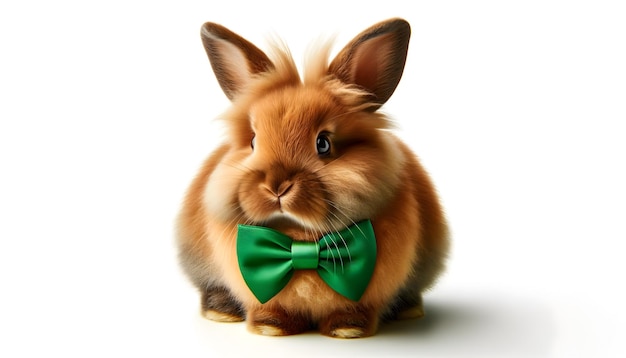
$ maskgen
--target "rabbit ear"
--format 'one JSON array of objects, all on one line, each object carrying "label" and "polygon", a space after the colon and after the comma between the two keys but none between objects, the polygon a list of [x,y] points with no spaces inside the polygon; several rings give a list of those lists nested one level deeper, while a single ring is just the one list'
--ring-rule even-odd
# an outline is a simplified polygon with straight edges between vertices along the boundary
[{"label": "rabbit ear", "polygon": [[357,36],[339,52],[329,67],[329,73],[333,74],[345,83],[358,85],[374,95],[373,102],[379,104],[371,109],[376,110],[388,100],[396,89],[402,75],[406,59],[410,35],[410,24],[404,20],[396,18],[381,22],[367,29]]},{"label": "rabbit ear", "polygon": [[248,41],[224,27],[215,23],[207,22],[201,27],[201,35],[202,41],[217,79],[223,91],[230,100],[233,100],[240,91],[246,86],[252,75],[258,73],[267,71],[275,67],[265,53]]}]

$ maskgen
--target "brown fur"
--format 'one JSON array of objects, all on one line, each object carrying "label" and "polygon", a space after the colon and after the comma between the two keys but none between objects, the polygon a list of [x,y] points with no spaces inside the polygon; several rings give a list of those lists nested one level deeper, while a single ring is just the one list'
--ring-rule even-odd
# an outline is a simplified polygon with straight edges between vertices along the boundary
[{"label": "brown fur", "polygon": [[[273,61],[251,44],[219,25],[206,23],[201,36],[220,84],[234,104],[223,116],[229,127],[228,139],[208,159],[191,185],[180,214],[178,240],[181,264],[202,295],[202,310],[208,318],[229,321],[245,318],[251,331],[269,335],[296,334],[316,327],[324,335],[347,338],[369,336],[376,332],[380,319],[423,316],[421,293],[431,286],[443,269],[448,243],[445,220],[434,188],[428,176],[408,147],[389,132],[390,120],[376,111],[393,93],[403,71],[410,31],[407,23],[399,19],[392,19],[367,29],[344,48],[330,65],[326,64],[329,46],[325,46],[309,62],[302,82],[288,50],[275,46]],[[240,223],[263,225],[277,229],[297,240],[313,241],[329,231],[335,231],[367,218],[372,220],[378,247],[376,266],[368,288],[359,302],[353,302],[333,291],[312,271],[298,271],[282,291],[265,304],[260,304],[246,286],[239,271],[235,251],[236,225]],[[332,141],[329,155],[317,155],[316,140],[322,132]]]}]

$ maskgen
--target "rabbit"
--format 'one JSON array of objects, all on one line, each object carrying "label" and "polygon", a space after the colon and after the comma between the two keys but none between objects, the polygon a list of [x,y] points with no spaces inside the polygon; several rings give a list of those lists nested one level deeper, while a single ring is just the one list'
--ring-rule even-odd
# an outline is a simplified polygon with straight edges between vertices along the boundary
[{"label": "rabbit", "polygon": [[[381,323],[396,319],[416,318],[424,316],[422,293],[431,287],[444,271],[449,249],[447,221],[435,188],[428,174],[408,146],[392,133],[393,121],[378,110],[395,91],[404,69],[410,36],[410,24],[403,19],[393,18],[373,25],[355,37],[329,62],[331,41],[321,44],[308,56],[302,78],[286,45],[275,42],[269,56],[247,40],[219,24],[208,22],[201,27],[201,38],[216,78],[232,105],[220,116],[226,125],[224,141],[206,160],[188,189],[177,220],[177,245],[181,268],[201,294],[201,314],[211,320],[229,322],[245,321],[249,332],[272,336],[292,335],[310,331],[337,338],[357,338],[375,335]],[[243,276],[238,257],[238,244],[246,249],[247,241],[237,238],[242,225],[257,225],[289,237],[296,243],[316,243],[324,234],[341,231],[366,219],[373,230],[376,253],[365,289],[358,298],[349,298],[333,289],[311,268],[294,271],[284,287],[264,303],[253,293]]]}]

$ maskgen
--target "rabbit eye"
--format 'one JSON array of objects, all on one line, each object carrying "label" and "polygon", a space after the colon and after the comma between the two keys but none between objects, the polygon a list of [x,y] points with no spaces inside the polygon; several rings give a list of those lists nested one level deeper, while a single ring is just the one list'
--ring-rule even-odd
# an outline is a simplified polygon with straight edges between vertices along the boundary
[{"label": "rabbit eye", "polygon": [[254,149],[255,148],[256,136],[253,136],[251,140],[251,144],[250,144],[252,149]]},{"label": "rabbit eye", "polygon": [[329,139],[327,134],[326,133],[322,133],[318,135],[316,142],[317,151],[318,155],[323,156],[330,154],[331,146],[330,139]]}]

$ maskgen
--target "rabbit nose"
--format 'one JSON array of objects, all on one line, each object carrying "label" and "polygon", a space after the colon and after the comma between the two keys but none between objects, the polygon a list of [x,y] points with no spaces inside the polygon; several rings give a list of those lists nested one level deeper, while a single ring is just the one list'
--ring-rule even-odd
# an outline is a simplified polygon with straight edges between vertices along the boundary
[{"label": "rabbit nose", "polygon": [[280,165],[273,165],[271,171],[266,174],[264,186],[271,194],[278,198],[287,194],[294,185],[294,179],[295,173],[292,171],[285,168]]},{"label": "rabbit nose", "polygon": [[285,195],[292,188],[293,184],[293,182],[289,180],[286,181],[278,182],[272,184],[269,188],[270,192],[276,196],[276,197],[280,197]]}]

